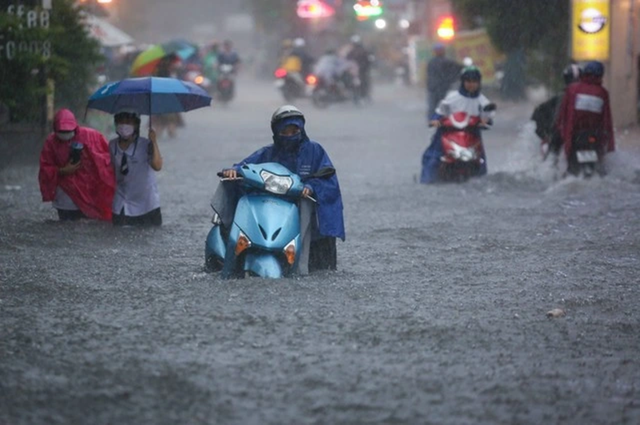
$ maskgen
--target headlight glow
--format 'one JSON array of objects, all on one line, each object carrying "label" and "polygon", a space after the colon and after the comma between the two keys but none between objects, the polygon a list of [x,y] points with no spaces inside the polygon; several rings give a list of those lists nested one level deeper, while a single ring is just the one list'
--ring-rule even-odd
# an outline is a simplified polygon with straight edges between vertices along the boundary
[{"label": "headlight glow", "polygon": [[276,175],[264,170],[260,171],[260,175],[264,182],[265,190],[277,194],[286,194],[293,184],[293,178],[286,176],[280,176]]}]

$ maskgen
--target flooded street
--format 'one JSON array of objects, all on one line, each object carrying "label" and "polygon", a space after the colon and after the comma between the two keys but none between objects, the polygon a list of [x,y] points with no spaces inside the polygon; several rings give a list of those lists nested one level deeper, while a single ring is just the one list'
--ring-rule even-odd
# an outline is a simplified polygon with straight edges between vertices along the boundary
[{"label": "flooded street", "polygon": [[[0,424],[542,424],[640,424],[640,175],[638,142],[619,134],[619,151],[609,157],[610,174],[601,180],[558,179],[551,167],[540,162],[527,104],[499,104],[495,128],[484,133],[490,175],[464,184],[422,185],[414,183],[428,138],[422,89],[391,86],[375,87],[373,104],[356,108],[346,103],[316,110],[307,99],[296,103],[306,115],[308,136],[324,145],[336,167],[344,199],[347,241],[338,243],[338,271],[273,281],[253,278],[226,281],[204,271],[204,245],[212,214],[209,201],[218,183],[215,173],[271,142],[270,115],[283,102],[269,82],[240,80],[237,98],[227,107],[216,106],[187,113],[177,139],[160,139],[164,166],[158,177],[164,226],[154,229],[118,228],[99,222],[59,223],[51,205],[40,203],[36,165],[16,165],[0,171]],[[564,309],[564,317],[547,318],[548,310]]]}]

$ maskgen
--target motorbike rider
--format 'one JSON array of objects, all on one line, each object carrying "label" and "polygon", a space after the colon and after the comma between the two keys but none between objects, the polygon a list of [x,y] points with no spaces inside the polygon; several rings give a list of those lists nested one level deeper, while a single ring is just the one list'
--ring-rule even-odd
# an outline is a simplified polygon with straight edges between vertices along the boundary
[{"label": "motorbike rider", "polygon": [[218,55],[218,62],[219,66],[227,64],[233,66],[233,70],[234,74],[238,72],[240,66],[241,60],[237,52],[233,48],[233,44],[231,40],[227,39],[223,41],[222,49]]},{"label": "motorbike rider", "polygon": [[350,49],[345,59],[353,61],[358,65],[358,74],[360,81],[360,97],[369,100],[371,99],[371,77],[370,79],[371,68],[375,60],[373,54],[365,48],[362,42],[362,38],[358,35],[353,35],[350,40]]},{"label": "motorbike rider", "polygon": [[536,107],[532,114],[531,118],[536,124],[536,135],[541,139],[543,160],[547,158],[548,154],[552,153],[556,161],[562,145],[562,139],[555,125],[558,116],[559,108],[566,90],[574,82],[578,81],[581,72],[578,64],[571,64],[563,70],[563,78],[565,85],[564,90],[560,93]]},{"label": "motorbike rider", "polygon": [[[482,108],[491,103],[481,92],[481,72],[476,66],[470,66],[463,68],[460,77],[460,86],[458,91],[450,92],[440,103],[431,118],[430,125],[437,128],[430,145],[424,153],[422,159],[422,170],[420,182],[426,184],[438,182],[438,172],[443,152],[441,138],[442,134],[441,121],[445,114],[444,110],[448,109],[448,114],[451,115],[457,112],[463,112],[471,116],[479,116],[482,127],[488,127],[491,123],[490,117],[482,113]],[[486,158],[483,151],[481,165],[478,176],[487,174]],[[481,140],[480,127],[470,130],[476,132],[477,137]],[[442,107],[446,104],[447,108]]]},{"label": "motorbike rider", "polygon": [[[283,105],[272,114],[271,125],[273,144],[263,147],[230,168],[223,170],[224,177],[233,179],[237,177],[239,168],[244,164],[254,164],[268,162],[277,162],[302,177],[314,173],[323,168],[329,167],[333,168],[333,164],[323,147],[317,142],[310,140],[305,130],[305,117],[299,109],[291,105]],[[301,217],[301,230],[311,226],[309,245],[303,240],[302,247],[309,247],[307,252],[301,254],[301,258],[309,258],[308,264],[299,264],[299,273],[306,274],[310,271],[322,269],[336,270],[337,264],[336,238],[345,239],[342,199],[337,175],[327,178],[318,178],[308,179],[302,197],[313,197],[317,202],[313,211],[305,219]],[[229,229],[233,220],[236,205],[241,194],[235,185],[233,190],[228,185],[220,184],[212,202],[212,207],[219,215],[220,225]]]},{"label": "motorbike rider", "polygon": [[209,47],[203,61],[203,70],[205,75],[211,82],[211,83],[214,88],[217,81],[218,67],[219,43],[214,40]]},{"label": "motorbike rider", "polygon": [[315,65],[314,70],[314,74],[330,88],[336,90],[338,94],[344,96],[345,94],[341,86],[345,86],[351,90],[354,85],[354,81],[358,74],[357,65],[354,61],[348,60],[337,55],[336,51],[332,49],[328,49],[319,59]]},{"label": "motorbike rider", "polygon": [[[557,119],[557,129],[564,144],[565,155],[569,159],[572,154],[572,143],[583,138],[594,137],[599,141],[599,157],[615,150],[615,144],[608,91],[602,85],[602,80],[604,73],[604,65],[598,61],[590,61],[584,67],[579,82],[571,85],[567,88],[561,103]],[[576,161],[569,161],[568,173],[575,174],[579,171],[572,168]]]},{"label": "motorbike rider", "polygon": [[315,61],[313,57],[307,52],[306,47],[306,41],[302,38],[297,38],[293,40],[293,47],[291,51],[290,56],[296,57],[299,59],[301,66],[300,71],[304,77],[311,73],[313,65]]}]

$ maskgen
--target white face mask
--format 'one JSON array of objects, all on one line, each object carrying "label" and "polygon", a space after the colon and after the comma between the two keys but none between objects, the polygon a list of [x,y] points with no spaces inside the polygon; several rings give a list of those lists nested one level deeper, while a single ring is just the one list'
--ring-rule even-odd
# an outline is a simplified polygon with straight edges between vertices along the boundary
[{"label": "white face mask", "polygon": [[75,133],[74,131],[68,131],[64,132],[56,132],[56,135],[60,140],[64,141],[68,141],[72,139],[74,137]]},{"label": "white face mask", "polygon": [[116,126],[116,131],[119,136],[124,139],[128,139],[134,134],[135,128],[133,125],[129,124],[120,124]]}]

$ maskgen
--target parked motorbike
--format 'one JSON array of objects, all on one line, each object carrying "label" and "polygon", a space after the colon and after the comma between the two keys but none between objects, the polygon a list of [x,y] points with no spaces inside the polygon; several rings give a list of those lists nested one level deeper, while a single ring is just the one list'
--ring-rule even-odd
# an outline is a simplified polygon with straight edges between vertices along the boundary
[{"label": "parked motorbike", "polygon": [[284,68],[279,68],[273,73],[276,78],[275,85],[281,92],[286,102],[290,102],[296,99],[301,98],[309,97],[314,86],[315,86],[317,79],[312,73],[303,78],[303,75],[299,72],[288,71]]},{"label": "parked motorbike", "polygon": [[342,78],[336,79],[330,84],[326,79],[319,77],[316,79],[316,83],[312,91],[312,101],[314,105],[319,108],[327,108],[330,104],[350,101],[357,105],[360,103],[360,82],[359,78],[346,73]]},{"label": "parked motorbike", "polygon": [[237,203],[233,223],[229,229],[223,229],[216,215],[214,215],[214,225],[207,237],[205,245],[205,268],[209,271],[222,271],[222,277],[243,277],[248,274],[269,278],[279,278],[290,275],[296,270],[302,247],[299,205],[305,181],[311,178],[328,178],[335,174],[334,168],[324,168],[313,174],[301,177],[277,163],[245,164],[240,168],[237,179],[222,178],[222,173],[218,173],[225,185],[230,180],[240,185],[243,195]]},{"label": "parked motorbike", "polygon": [[[481,168],[484,163],[484,148],[478,131],[484,128],[480,116],[471,116],[464,112],[449,113],[447,104],[441,104],[440,108],[444,113],[445,117],[441,120],[441,139],[443,154],[440,160],[439,177],[441,181],[463,182],[472,177],[479,175]],[[496,109],[495,103],[484,106],[482,115],[491,117]]]},{"label": "parked motorbike", "polygon": [[217,92],[217,99],[224,104],[225,104],[232,100],[234,96],[235,92],[235,81],[234,66],[230,64],[223,64],[219,66],[219,71],[216,90]]},{"label": "parked motorbike", "polygon": [[596,134],[579,134],[571,144],[571,150],[567,158],[567,172],[576,176],[581,176],[588,179],[596,173],[604,176],[604,171],[602,165],[603,150],[601,140]]}]

